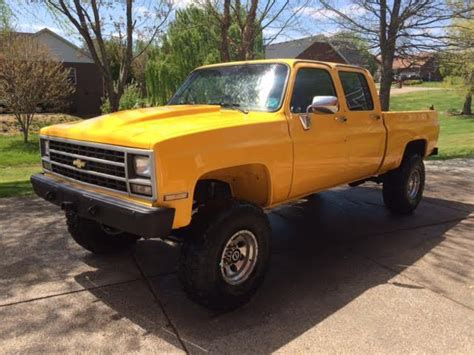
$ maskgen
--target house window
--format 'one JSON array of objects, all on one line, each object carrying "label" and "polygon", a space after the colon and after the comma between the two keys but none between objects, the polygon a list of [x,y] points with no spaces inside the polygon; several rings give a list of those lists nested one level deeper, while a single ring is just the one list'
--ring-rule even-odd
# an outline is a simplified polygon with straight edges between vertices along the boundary
[{"label": "house window", "polygon": [[71,84],[75,86],[77,83],[77,79],[76,68],[69,68],[68,79],[68,80]]}]

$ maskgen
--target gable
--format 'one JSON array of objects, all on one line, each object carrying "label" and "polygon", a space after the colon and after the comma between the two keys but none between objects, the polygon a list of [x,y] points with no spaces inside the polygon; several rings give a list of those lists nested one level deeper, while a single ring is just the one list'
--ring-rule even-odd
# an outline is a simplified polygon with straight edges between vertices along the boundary
[{"label": "gable", "polygon": [[297,58],[300,59],[304,59],[320,61],[332,62],[337,63],[350,64],[335,50],[333,46],[326,42],[315,42],[308,48],[300,54]]},{"label": "gable", "polygon": [[45,45],[58,60],[62,62],[79,63],[94,63],[93,60],[82,51],[71,43],[59,36],[52,32],[48,30],[43,30],[33,35],[35,36],[33,37],[38,40],[41,44]]},{"label": "gable", "polygon": [[320,40],[324,40],[324,36],[313,36],[294,40],[272,44],[265,47],[265,58],[269,59],[284,58],[296,58],[303,52],[311,46],[315,41]]}]

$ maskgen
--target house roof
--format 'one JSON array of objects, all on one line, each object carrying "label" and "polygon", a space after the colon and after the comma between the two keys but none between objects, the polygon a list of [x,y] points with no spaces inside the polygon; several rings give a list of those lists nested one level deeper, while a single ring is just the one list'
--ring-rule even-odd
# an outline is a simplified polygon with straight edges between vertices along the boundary
[{"label": "house roof", "polygon": [[418,55],[413,57],[407,58],[397,58],[394,60],[392,68],[395,69],[406,69],[416,67],[420,67],[424,65],[430,59],[434,56],[434,54],[428,53],[421,53]]},{"label": "house roof", "polygon": [[309,47],[314,43],[318,41],[326,41],[324,36],[311,36],[313,37],[308,37],[289,41],[272,44],[265,47],[265,56],[267,59],[286,58],[295,58]]},{"label": "house roof", "polygon": [[45,34],[55,38],[68,47],[74,51],[77,51],[80,55],[92,60],[92,59],[88,52],[82,49],[58,34],[47,28],[43,28],[37,32],[11,32],[10,34],[14,36],[28,38],[33,38],[38,37]]},{"label": "house roof", "polygon": [[319,42],[328,44],[349,64],[360,66],[367,66],[367,60],[362,56],[360,52],[354,44],[348,41],[340,40],[332,40],[332,39],[322,35],[317,35],[315,36],[307,37],[289,41],[272,44],[265,47],[265,55],[267,59],[284,58],[296,58],[307,49],[315,43]]}]

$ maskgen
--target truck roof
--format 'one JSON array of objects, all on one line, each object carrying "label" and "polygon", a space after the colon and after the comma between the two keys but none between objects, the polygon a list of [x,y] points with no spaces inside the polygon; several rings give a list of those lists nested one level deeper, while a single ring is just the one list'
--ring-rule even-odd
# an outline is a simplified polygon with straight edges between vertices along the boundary
[{"label": "truck roof", "polygon": [[303,59],[291,59],[281,58],[279,59],[265,59],[257,60],[239,61],[220,63],[213,64],[209,65],[205,65],[198,68],[197,69],[217,67],[223,66],[236,65],[250,64],[267,63],[281,63],[286,64],[292,67],[298,63],[309,63],[320,64],[325,65],[331,68],[340,67],[359,69],[365,70],[366,69],[356,66],[347,64],[330,62],[309,60]]}]

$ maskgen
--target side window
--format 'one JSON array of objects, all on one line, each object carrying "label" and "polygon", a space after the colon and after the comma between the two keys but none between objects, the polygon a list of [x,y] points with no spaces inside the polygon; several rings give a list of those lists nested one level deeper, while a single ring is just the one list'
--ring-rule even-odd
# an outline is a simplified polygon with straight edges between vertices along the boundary
[{"label": "side window", "polygon": [[368,84],[366,78],[362,73],[350,72],[344,72],[340,71],[339,75],[344,92],[346,101],[348,106],[349,110],[354,111],[370,111],[374,109],[374,105]]},{"label": "side window", "polygon": [[292,113],[299,113],[306,112],[307,108],[312,102],[314,96],[337,96],[334,87],[332,79],[328,71],[323,69],[311,68],[303,68],[298,70],[292,96],[290,109]]}]

